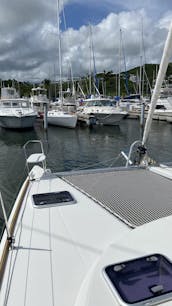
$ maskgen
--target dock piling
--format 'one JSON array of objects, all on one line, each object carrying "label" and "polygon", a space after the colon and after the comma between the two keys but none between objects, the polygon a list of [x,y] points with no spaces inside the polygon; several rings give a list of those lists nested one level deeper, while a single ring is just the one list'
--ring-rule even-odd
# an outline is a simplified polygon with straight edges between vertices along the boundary
[{"label": "dock piling", "polygon": [[48,110],[47,105],[47,103],[44,103],[44,130],[47,130],[48,125],[47,114]]}]

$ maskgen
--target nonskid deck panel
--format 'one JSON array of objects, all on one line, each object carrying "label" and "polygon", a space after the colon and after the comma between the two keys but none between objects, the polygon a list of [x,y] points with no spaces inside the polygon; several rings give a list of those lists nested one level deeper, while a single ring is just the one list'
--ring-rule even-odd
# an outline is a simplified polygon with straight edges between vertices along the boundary
[{"label": "nonskid deck panel", "polygon": [[168,179],[151,172],[151,171],[143,169],[125,170],[102,172],[83,173],[63,176],[64,180],[73,185],[87,195],[95,200],[102,206],[124,222],[132,227],[136,227],[160,218],[168,216],[172,214],[172,182]]}]

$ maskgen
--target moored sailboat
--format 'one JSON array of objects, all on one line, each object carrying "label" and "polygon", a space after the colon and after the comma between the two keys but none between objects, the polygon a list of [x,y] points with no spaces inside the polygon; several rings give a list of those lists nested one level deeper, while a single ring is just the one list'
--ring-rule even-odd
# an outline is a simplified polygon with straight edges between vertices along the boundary
[{"label": "moored sailboat", "polygon": [[60,23],[60,5],[59,0],[57,0],[58,16],[58,45],[59,69],[60,85],[59,96],[60,102],[58,107],[53,108],[53,109],[48,111],[47,116],[47,118],[48,124],[58,126],[69,128],[75,128],[77,123],[77,116],[75,113],[64,110],[65,106],[64,105],[64,101],[62,81],[62,63],[61,46],[61,42]]},{"label": "moored sailboat", "polygon": [[69,128],[75,128],[77,123],[77,118],[76,114],[69,113],[62,110],[61,110],[53,109],[55,110],[48,111],[48,116],[47,114],[48,122],[51,125],[64,127]]}]

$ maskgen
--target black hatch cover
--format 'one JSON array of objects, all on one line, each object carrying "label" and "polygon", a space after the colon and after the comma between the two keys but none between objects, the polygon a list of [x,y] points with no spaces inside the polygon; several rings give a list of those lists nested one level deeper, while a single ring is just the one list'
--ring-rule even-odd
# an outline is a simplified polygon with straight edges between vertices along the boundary
[{"label": "black hatch cover", "polygon": [[60,192],[54,192],[48,193],[36,194],[32,195],[33,201],[34,206],[39,207],[45,207],[56,206],[67,205],[76,203],[76,202],[72,195],[67,191],[62,191]]}]

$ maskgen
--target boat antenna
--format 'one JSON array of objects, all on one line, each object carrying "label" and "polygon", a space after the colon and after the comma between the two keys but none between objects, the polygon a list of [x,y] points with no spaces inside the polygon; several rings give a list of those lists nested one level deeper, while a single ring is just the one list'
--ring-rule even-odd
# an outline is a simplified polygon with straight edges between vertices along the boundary
[{"label": "boat antenna", "polygon": [[144,147],[146,143],[148,138],[152,120],[153,115],[156,105],[157,100],[160,93],[161,88],[166,72],[168,66],[169,60],[172,54],[172,22],[169,29],[169,30],[164,48],[164,49],[160,65],[157,78],[156,81],[155,88],[154,88],[151,100],[150,107],[147,118],[143,135],[142,142],[142,146]]}]

